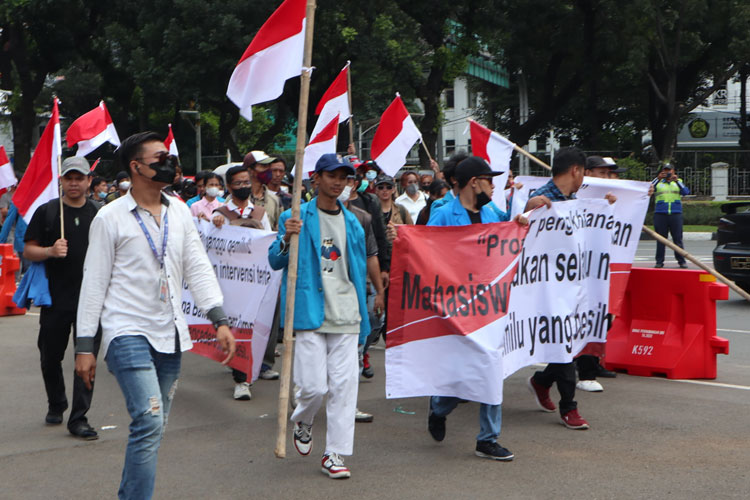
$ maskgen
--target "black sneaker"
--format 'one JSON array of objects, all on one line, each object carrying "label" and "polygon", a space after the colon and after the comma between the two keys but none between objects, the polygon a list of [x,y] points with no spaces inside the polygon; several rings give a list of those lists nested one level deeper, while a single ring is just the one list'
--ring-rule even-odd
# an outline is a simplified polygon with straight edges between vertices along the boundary
[{"label": "black sneaker", "polygon": [[596,377],[607,378],[616,378],[617,374],[616,372],[608,370],[605,368],[600,364],[597,365],[596,373]]},{"label": "black sneaker", "polygon": [[446,417],[438,417],[433,414],[431,409],[428,418],[428,430],[430,434],[434,440],[440,442],[444,440],[446,432]]},{"label": "black sneaker", "polygon": [[657,264],[653,267],[656,268],[663,268],[664,266],[664,264],[662,263],[655,263]]},{"label": "black sneaker", "polygon": [[84,440],[95,440],[99,438],[98,434],[94,428],[90,426],[87,422],[77,422],[69,426],[69,432],[74,436]]},{"label": "black sneaker", "polygon": [[513,453],[507,449],[501,446],[495,441],[477,441],[475,455],[479,457],[491,459],[499,461],[512,461],[514,457]]},{"label": "black sneaker", "polygon": [[46,424],[53,425],[60,425],[63,421],[63,413],[51,410],[49,410],[45,418]]}]

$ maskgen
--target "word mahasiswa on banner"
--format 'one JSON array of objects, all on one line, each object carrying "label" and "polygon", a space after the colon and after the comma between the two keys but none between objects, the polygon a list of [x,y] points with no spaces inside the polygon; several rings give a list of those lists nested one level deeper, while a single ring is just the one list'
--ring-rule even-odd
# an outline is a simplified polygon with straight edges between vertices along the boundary
[{"label": "word mahasiswa on banner", "polygon": [[[276,233],[255,229],[226,225],[219,229],[208,221],[195,219],[200,236],[218,279],[224,298],[224,309],[237,342],[236,355],[230,363],[231,367],[251,375],[251,380],[257,379],[261,367],[260,363],[253,363],[253,359],[262,360],[269,337],[282,273],[271,269],[267,258],[268,248],[274,240]],[[215,340],[214,329],[210,322],[194,304],[190,290],[184,288],[182,306],[194,344],[192,352],[221,362],[225,357]]]},{"label": "word mahasiswa on banner", "polygon": [[388,398],[424,396],[451,396],[491,404],[499,404],[502,400],[502,347],[504,318],[508,310],[515,267],[522,250],[527,228],[514,222],[455,227],[401,226],[394,244],[394,254],[401,256],[392,263],[388,310],[388,332],[386,338],[386,394]]}]

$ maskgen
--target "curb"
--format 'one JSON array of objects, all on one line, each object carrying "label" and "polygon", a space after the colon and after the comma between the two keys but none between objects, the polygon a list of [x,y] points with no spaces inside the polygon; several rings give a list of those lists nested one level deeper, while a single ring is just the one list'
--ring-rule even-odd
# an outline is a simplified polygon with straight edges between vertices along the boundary
[{"label": "curb", "polygon": [[[683,232],[683,241],[705,241],[716,240],[716,232]],[[642,232],[640,236],[640,241],[654,241],[654,238],[644,232]]]}]

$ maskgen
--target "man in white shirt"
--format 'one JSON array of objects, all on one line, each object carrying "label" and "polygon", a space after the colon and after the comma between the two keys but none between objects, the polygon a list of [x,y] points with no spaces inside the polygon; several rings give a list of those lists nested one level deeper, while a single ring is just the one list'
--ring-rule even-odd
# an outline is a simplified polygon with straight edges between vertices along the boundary
[{"label": "man in white shirt", "polygon": [[395,203],[404,207],[409,213],[413,221],[416,221],[419,213],[426,205],[427,198],[424,192],[420,190],[419,176],[414,172],[404,172],[401,177],[401,184],[404,191],[402,195],[395,199]]},{"label": "man in white shirt", "polygon": [[198,307],[204,310],[216,329],[218,343],[226,355],[225,364],[234,356],[235,342],[222,307],[223,297],[217,280],[186,205],[164,195],[161,190],[174,181],[176,158],[170,155],[159,136],[152,132],[143,132],[125,139],[120,147],[120,158],[132,180],[132,190],[101,209],[92,223],[77,316],[76,371],[88,387],[94,382],[96,361],[93,351],[94,334],[101,322],[103,356],[122,389],[132,421],[121,482],[118,494],[121,499],[149,499],[153,495],[158,450],[177,385],[182,351],[190,349],[192,345],[187,325],[181,310],[181,295],[183,279],[188,285]]}]

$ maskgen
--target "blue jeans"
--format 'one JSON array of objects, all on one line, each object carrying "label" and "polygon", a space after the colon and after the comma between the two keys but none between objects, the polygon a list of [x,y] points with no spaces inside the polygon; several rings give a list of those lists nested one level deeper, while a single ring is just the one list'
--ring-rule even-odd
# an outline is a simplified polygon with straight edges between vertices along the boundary
[{"label": "blue jeans", "polygon": [[176,388],[181,364],[181,352],[166,354],[155,351],[144,336],[137,335],[117,337],[110,343],[106,357],[108,369],[116,378],[125,397],[128,411],[132,419],[121,482],[118,494],[120,499],[151,499],[154,489],[158,450]]},{"label": "blue jeans", "polygon": [[[502,409],[501,405],[490,405],[482,403],[480,407],[479,415],[480,431],[477,437],[477,441],[495,441],[500,434],[502,421]],[[433,415],[440,417],[445,417],[458,405],[461,399],[455,397],[433,396],[431,398],[430,405]]]}]

